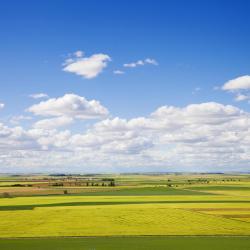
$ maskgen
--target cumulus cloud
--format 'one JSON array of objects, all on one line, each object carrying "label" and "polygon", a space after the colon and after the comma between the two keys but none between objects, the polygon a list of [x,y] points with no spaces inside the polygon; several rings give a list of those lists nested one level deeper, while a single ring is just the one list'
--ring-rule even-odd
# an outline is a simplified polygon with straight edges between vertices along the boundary
[{"label": "cumulus cloud", "polygon": [[250,96],[243,94],[237,94],[235,98],[235,101],[242,101],[249,100],[250,98]]},{"label": "cumulus cloud", "polygon": [[84,53],[82,51],[78,51],[74,53],[74,56],[76,57],[68,58],[64,63],[63,71],[73,73],[79,75],[87,79],[91,79],[96,77],[101,73],[111,59],[108,55],[100,53],[101,54],[93,54],[92,56],[88,57],[84,57]]},{"label": "cumulus cloud", "polygon": [[64,96],[56,98],[52,98],[34,105],[26,110],[36,115],[45,116],[64,116],[73,118],[78,119],[95,119],[102,118],[108,115],[108,111],[105,107],[101,105],[99,101],[93,100],[89,101],[83,97],[79,96],[75,94],[65,94]]},{"label": "cumulus cloud", "polygon": [[49,96],[45,93],[34,93],[36,94],[31,94],[30,97],[34,99],[49,98]]},{"label": "cumulus cloud", "polygon": [[[44,116],[52,116],[52,118],[44,119],[37,122],[30,128],[25,129],[18,126],[12,128],[0,123],[0,166],[12,167],[16,170],[24,166],[31,167],[41,170],[63,170],[84,172],[107,171],[152,171],[156,170],[169,171],[248,171],[250,162],[249,150],[250,146],[250,113],[231,105],[225,105],[214,102],[191,104],[184,107],[166,106],[160,107],[147,116],[128,119],[117,117],[104,119],[95,123],[84,132],[75,132],[68,130],[60,131],[56,128],[68,125],[74,121],[74,117],[83,114],[78,110],[79,106],[65,105],[58,104],[58,99],[62,98],[65,102],[65,96],[53,100],[51,105],[44,104],[35,108],[32,112]],[[85,102],[82,97],[80,103]]]},{"label": "cumulus cloud", "polygon": [[32,138],[28,136],[28,132],[23,129],[22,127],[18,126],[12,128],[2,123],[0,123],[0,160],[2,155],[8,154],[13,151],[18,150],[24,150],[28,149],[37,150],[38,148],[36,143]]},{"label": "cumulus cloud", "polygon": [[139,60],[135,62],[127,63],[123,64],[124,67],[133,68],[137,67],[138,66],[143,66],[147,64],[149,64],[157,66],[158,64],[158,63],[155,59],[147,58],[143,60]]},{"label": "cumulus cloud", "polygon": [[222,90],[229,91],[227,92],[231,92],[235,95],[234,100],[238,102],[241,101],[243,101],[250,100],[250,76],[248,75],[244,75],[246,76],[241,76],[234,79],[230,80],[227,82],[222,86]]},{"label": "cumulus cloud", "polygon": [[222,88],[224,90],[232,91],[239,90],[243,90],[250,89],[250,76],[248,75],[244,75],[246,76],[241,76],[234,79],[230,80],[223,85]]},{"label": "cumulus cloud", "polygon": [[67,126],[74,122],[73,118],[65,116],[61,116],[59,117],[51,118],[47,119],[43,119],[36,122],[33,126],[34,128],[43,129],[55,129],[61,127]]}]

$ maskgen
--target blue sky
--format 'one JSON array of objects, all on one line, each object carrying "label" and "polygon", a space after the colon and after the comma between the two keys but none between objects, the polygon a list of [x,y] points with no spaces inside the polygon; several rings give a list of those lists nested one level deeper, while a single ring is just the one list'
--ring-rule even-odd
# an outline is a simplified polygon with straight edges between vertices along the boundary
[{"label": "blue sky", "polygon": [[[222,89],[223,85],[229,81],[250,74],[250,19],[249,15],[250,5],[249,1],[111,1],[56,1],[6,1],[1,3],[0,16],[0,52],[1,56],[0,67],[0,103],[5,104],[0,113],[0,121],[11,130],[17,125],[26,131],[22,133],[30,133],[36,121],[54,116],[27,111],[31,106],[43,101],[48,101],[52,98],[59,98],[71,93],[89,100],[97,100],[109,111],[108,119],[134,119],[138,117],[146,117],[163,105],[184,108],[189,105],[215,102],[221,105],[231,105],[245,112],[249,112],[248,88]],[[85,52],[79,59],[88,58],[96,54],[103,54],[110,58],[101,72],[91,79],[63,70],[67,59],[79,60],[72,55],[77,51]],[[69,126],[57,128],[58,133],[68,130],[72,133],[80,133],[99,122],[103,122],[103,118],[84,119],[70,116],[74,121]],[[153,165],[158,170],[168,170],[174,164],[178,167],[174,170],[196,170],[197,164],[188,162],[189,169],[185,169],[185,164],[178,162],[170,163],[154,159],[148,169]],[[247,153],[244,148],[243,162],[239,160],[230,163],[228,168],[221,163],[222,169],[231,170],[249,170],[249,161],[245,159]],[[179,147],[178,141],[160,144],[143,135],[154,147],[154,153],[162,151],[164,147]],[[121,167],[116,168],[118,160],[114,163],[106,162],[100,171],[125,171],[130,168],[121,163]],[[39,166],[33,162],[23,161],[22,166],[27,167],[32,165],[37,170],[57,170],[57,166],[50,163]],[[132,166],[139,154],[153,157],[148,145],[139,152],[137,149],[130,154]],[[18,171],[18,164],[10,159],[4,163],[4,170]],[[8,154],[24,154],[26,148],[9,149]],[[41,100],[28,97],[38,93],[46,93],[48,97]],[[10,122],[15,116],[30,116],[16,124]],[[137,62],[140,60],[145,63],[136,67],[123,67],[127,63]],[[86,169],[78,169],[80,162],[73,162],[64,167],[65,171],[72,163],[78,172]],[[54,151],[53,146],[41,149],[53,155],[59,153]],[[85,171],[98,171],[101,163],[91,163],[94,167]],[[143,61],[148,58],[156,61],[157,65]],[[102,157],[113,157],[101,150]],[[244,95],[241,101],[233,100],[239,95]],[[115,70],[122,70],[125,74],[114,74]],[[39,144],[37,138],[32,138],[34,145]],[[202,170],[211,170],[208,163]],[[140,171],[144,161],[135,168]],[[62,117],[70,118],[68,113]],[[169,155],[166,149],[164,156]],[[122,131],[122,135],[129,131]],[[248,114],[244,119],[249,119]]]}]

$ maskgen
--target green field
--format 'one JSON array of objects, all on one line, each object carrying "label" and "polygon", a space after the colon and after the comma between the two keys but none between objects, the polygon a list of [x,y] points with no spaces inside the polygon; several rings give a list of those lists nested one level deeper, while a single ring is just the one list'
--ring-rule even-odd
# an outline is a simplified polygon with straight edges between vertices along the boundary
[{"label": "green field", "polygon": [[250,191],[250,187],[249,186],[239,185],[208,185],[206,186],[201,186],[189,187],[185,188],[189,190],[208,191],[218,191],[222,190],[229,191]]},{"label": "green field", "polygon": [[188,249],[197,250],[203,249],[204,250],[245,250],[249,249],[250,243],[250,238],[234,237],[229,238],[227,237],[183,237],[141,237],[122,237],[104,238],[101,237],[97,238],[77,238],[43,239],[8,239],[0,240],[0,248],[6,250],[25,250],[29,249],[36,250],[45,250],[43,249],[52,250],[118,250],[116,249],[125,250],[129,249],[144,250],[184,250]]},{"label": "green field", "polygon": [[[6,194],[6,188],[2,189],[2,198],[0,198],[0,249],[55,249],[185,249],[235,249],[248,249],[250,245],[250,185],[249,176],[234,176],[214,175],[198,176],[173,175],[145,176],[135,175],[129,176],[118,176],[115,187],[92,186],[88,187],[79,186],[69,187],[66,181],[65,187],[18,187],[8,187],[8,194]],[[24,182],[20,177],[9,177],[11,181],[18,184]],[[54,179],[50,181],[59,183],[60,179]],[[40,180],[36,175],[35,184]],[[37,195],[37,191],[42,191],[42,195]],[[3,182],[8,182],[8,178],[4,178]],[[29,184],[34,182],[29,178]],[[151,181],[154,185],[148,185]],[[156,185],[158,179],[160,184]],[[96,177],[95,182],[99,183]],[[124,248],[120,247],[125,244]]]}]

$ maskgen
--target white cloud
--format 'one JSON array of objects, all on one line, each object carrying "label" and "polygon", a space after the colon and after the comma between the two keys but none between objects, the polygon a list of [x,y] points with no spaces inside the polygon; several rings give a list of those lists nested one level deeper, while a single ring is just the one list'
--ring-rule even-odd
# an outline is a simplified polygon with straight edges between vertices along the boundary
[{"label": "white cloud", "polygon": [[124,67],[134,68],[138,66],[142,66],[147,64],[158,65],[158,63],[155,59],[147,58],[143,60],[139,60],[135,62],[127,63],[123,64]]},{"label": "white cloud", "polygon": [[46,101],[43,101],[30,107],[26,110],[36,115],[45,116],[65,116],[78,119],[96,119],[106,117],[108,114],[108,110],[99,103],[101,102],[94,100],[88,101],[83,97],[73,94],[65,94],[64,96],[56,98],[52,98]]},{"label": "white cloud", "polygon": [[74,122],[73,118],[64,116],[62,116],[58,117],[52,118],[40,120],[36,122],[33,126],[34,128],[43,129],[47,129],[45,130],[51,129],[55,129],[61,127],[67,126]]},{"label": "white cloud", "polygon": [[[41,120],[32,125],[30,129],[25,129],[19,126],[12,128],[0,123],[0,171],[5,170],[4,165],[11,171],[25,170],[31,171],[31,169],[42,170],[91,172],[100,171],[161,171],[232,171],[249,171],[250,157],[249,153],[250,143],[250,114],[236,107],[213,102],[196,104],[191,104],[185,107],[162,106],[146,117],[136,117],[132,119],[112,118],[104,119],[90,126],[88,130],[80,133],[68,130],[58,131],[57,128],[68,125],[75,121],[75,117],[85,117],[86,104],[87,100],[75,95],[66,95],[62,97],[50,99],[33,106],[32,113],[40,115],[53,117]],[[80,100],[80,104],[75,99]]]},{"label": "white cloud", "polygon": [[246,76],[241,76],[231,80],[225,83],[222,87],[223,90],[233,91],[240,90],[245,90],[250,89],[250,76],[248,75],[244,75]]},{"label": "white cloud", "polygon": [[107,65],[107,63],[112,60],[111,59],[108,55],[104,54],[93,54],[92,56],[88,57],[83,57],[83,53],[84,52],[79,51],[75,52],[75,58],[70,58],[65,61],[63,70],[67,72],[73,73],[81,76],[87,79],[91,79],[97,77],[103,70]]},{"label": "white cloud", "polygon": [[5,106],[5,104],[4,103],[0,103],[0,109],[4,108]]},{"label": "white cloud", "polygon": [[0,123],[0,160],[2,155],[8,154],[13,151],[18,150],[24,150],[28,149],[37,150],[38,148],[36,142],[30,137],[28,135],[27,131],[25,131],[22,127],[18,126],[13,128],[11,128],[7,126],[2,123]]},{"label": "white cloud", "polygon": [[154,59],[146,58],[144,61],[144,63],[156,65],[158,65],[158,62]]},{"label": "white cloud", "polygon": [[32,120],[32,117],[28,116],[20,115],[16,116],[12,116],[10,120],[11,123],[14,124],[18,124],[22,121],[26,120],[27,121]]},{"label": "white cloud", "polygon": [[45,93],[34,93],[36,94],[31,94],[30,97],[34,99],[49,98],[49,96]]},{"label": "white cloud", "polygon": [[242,94],[237,94],[235,98],[235,101],[242,101],[249,100],[250,98],[250,96]]},{"label": "white cloud", "polygon": [[230,80],[227,82],[222,86],[222,90],[228,91],[233,93],[235,95],[234,100],[238,102],[241,101],[243,101],[250,100],[250,76],[248,75],[244,75],[246,76],[241,76],[237,78]]},{"label": "white cloud", "polygon": [[[229,167],[244,167],[245,162],[244,158],[250,159],[247,155],[248,150],[246,144],[250,143],[250,137],[246,140],[245,136],[249,133],[250,115],[237,108],[230,105],[224,105],[217,103],[204,103],[200,104],[193,104],[183,108],[179,108],[168,106],[161,107],[154,112],[148,117],[140,117],[129,120],[117,118],[109,119],[99,122],[90,130],[84,135],[74,135],[70,143],[79,149],[95,148],[95,151],[105,155],[113,159],[117,158],[116,164],[138,166],[152,166],[161,166],[163,170],[167,166],[175,166],[179,169],[182,168],[188,170],[190,166],[199,169],[202,165],[206,170],[211,169],[211,164],[215,166],[214,171],[219,166],[226,169],[232,169]],[[232,152],[234,155],[235,160],[232,160]]]},{"label": "white cloud", "polygon": [[138,62],[135,62],[131,63],[126,63],[122,65],[125,67],[127,67],[132,68],[137,67],[138,64],[139,66]]},{"label": "white cloud", "polygon": [[113,73],[116,74],[120,75],[126,73],[124,71],[118,70],[114,70]]}]

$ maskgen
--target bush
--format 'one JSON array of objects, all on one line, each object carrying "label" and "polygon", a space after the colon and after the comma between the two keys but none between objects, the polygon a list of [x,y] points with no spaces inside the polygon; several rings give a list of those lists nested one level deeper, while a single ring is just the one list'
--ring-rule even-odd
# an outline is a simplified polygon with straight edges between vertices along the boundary
[{"label": "bush", "polygon": [[111,181],[110,184],[110,186],[115,186],[115,182],[113,181]]},{"label": "bush", "polygon": [[14,187],[25,187],[25,185],[21,184],[14,184],[10,186]]},{"label": "bush", "polygon": [[115,181],[115,179],[111,178],[105,178],[101,179],[101,181]]},{"label": "bush", "polygon": [[63,186],[63,183],[53,183],[52,186]]}]

